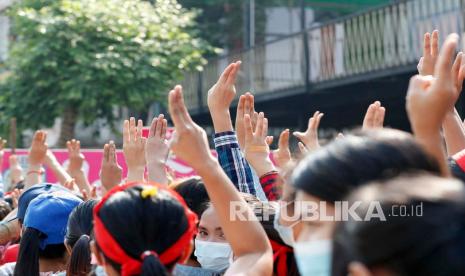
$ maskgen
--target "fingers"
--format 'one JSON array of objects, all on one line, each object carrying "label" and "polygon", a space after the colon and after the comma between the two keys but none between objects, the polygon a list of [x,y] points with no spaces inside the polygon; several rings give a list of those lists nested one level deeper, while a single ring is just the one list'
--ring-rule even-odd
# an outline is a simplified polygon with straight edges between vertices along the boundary
[{"label": "fingers", "polygon": [[234,85],[236,81],[237,74],[240,68],[241,62],[242,61],[238,61],[234,63],[234,67],[232,69],[226,81],[227,85]]},{"label": "fingers", "polygon": [[431,56],[433,57],[437,57],[439,53],[439,32],[438,30],[434,30],[432,34],[431,43]]},{"label": "fingers", "polygon": [[142,138],[143,122],[143,121],[139,119],[137,123],[136,134],[135,140],[139,140],[137,141],[143,140]]},{"label": "fingers", "polygon": [[245,135],[245,139],[246,143],[252,141],[254,133],[253,135],[253,133],[252,122],[249,114],[245,114],[244,117],[244,123]]},{"label": "fingers", "polygon": [[290,133],[289,129],[285,129],[287,130],[282,131],[279,137],[278,145],[279,149],[285,149],[289,148],[289,139]]},{"label": "fingers", "polygon": [[258,116],[257,124],[255,130],[254,135],[258,135],[262,136],[263,131],[264,127],[264,113],[262,112],[260,112]]},{"label": "fingers", "polygon": [[261,137],[263,137],[267,138],[268,130],[268,120],[269,119],[265,118],[263,120],[263,126],[261,134]]},{"label": "fingers", "polygon": [[168,127],[167,125],[167,121],[163,116],[162,124],[161,133],[161,137],[162,139],[166,139],[166,135]]},{"label": "fingers", "polygon": [[417,66],[417,69],[420,74],[422,74],[422,73],[423,69],[422,71],[424,61],[424,57],[421,57]]},{"label": "fingers", "polygon": [[123,124],[123,139],[124,143],[128,143],[130,140],[130,129],[129,131],[130,127],[129,126],[130,124],[128,120],[125,120]]},{"label": "fingers", "polygon": [[385,114],[386,111],[384,107],[380,106],[377,110],[374,121],[374,126],[378,128],[382,128],[384,124]]},{"label": "fingers", "polygon": [[431,35],[429,32],[424,34],[423,51],[423,57],[427,57],[431,55]]},{"label": "fingers", "polygon": [[149,130],[149,135],[148,137],[150,138],[155,136],[158,120],[158,117],[154,117],[152,120]]},{"label": "fingers", "polygon": [[162,114],[161,113],[158,117],[158,121],[155,131],[155,136],[159,138],[163,137],[162,136],[163,126],[164,115]]},{"label": "fingers", "polygon": [[267,136],[265,141],[268,146],[269,146],[273,143],[274,137],[272,136]]},{"label": "fingers", "polygon": [[301,132],[296,132],[298,131],[294,132],[293,131],[293,136],[294,136],[300,140],[304,138],[305,137],[305,133]]},{"label": "fingers", "polygon": [[369,106],[365,115],[363,123],[363,128],[369,128],[373,127],[377,108],[376,102]]},{"label": "fingers", "polygon": [[175,127],[178,132],[186,127],[187,124],[192,124],[193,122],[185,106],[182,93],[182,87],[179,85],[177,85],[174,90],[170,91],[169,98],[169,110]]},{"label": "fingers", "polygon": [[447,38],[441,50],[435,69],[435,75],[438,79],[445,80],[451,80],[452,76],[451,77],[452,58],[455,53],[455,49],[457,48],[459,38],[457,34],[450,34]]},{"label": "fingers", "polygon": [[458,86],[459,77],[459,73],[462,63],[462,58],[463,54],[464,53],[460,52],[457,54],[451,69],[452,73],[452,77],[456,86]]},{"label": "fingers", "polygon": [[104,147],[104,160],[105,162],[109,162],[109,157],[110,151],[109,144],[105,144]]},{"label": "fingers", "polygon": [[236,65],[235,63],[230,63],[225,69],[221,75],[218,81],[218,83],[222,83],[226,82],[231,72]]},{"label": "fingers", "polygon": [[116,148],[115,144],[113,140],[111,140],[108,146],[109,150],[108,155],[108,159],[109,163],[116,164],[117,162]]},{"label": "fingers", "polygon": [[241,95],[238,102],[236,116],[238,118],[243,119],[245,112],[245,107],[247,99],[247,96],[245,95]]},{"label": "fingers", "polygon": [[300,151],[302,154],[306,154],[308,151],[308,150],[302,142],[298,142],[298,146]]},{"label": "fingers", "polygon": [[313,116],[313,117],[309,119],[308,129],[313,131],[317,131],[322,117],[323,117],[324,114],[319,112],[320,111],[316,111]]}]

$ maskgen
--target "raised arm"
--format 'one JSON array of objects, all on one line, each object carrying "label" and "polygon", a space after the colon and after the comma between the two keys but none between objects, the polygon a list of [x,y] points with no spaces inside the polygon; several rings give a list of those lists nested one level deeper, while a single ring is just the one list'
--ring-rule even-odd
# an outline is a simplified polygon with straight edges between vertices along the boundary
[{"label": "raised arm", "polygon": [[135,118],[131,117],[129,121],[127,120],[124,121],[123,132],[123,150],[128,170],[127,177],[127,182],[136,181],[143,181],[144,179],[145,168],[146,164],[145,155],[146,138],[142,136],[142,132],[143,124],[142,120],[138,120],[137,127],[136,125]]},{"label": "raised arm", "polygon": [[260,182],[267,198],[271,201],[277,200],[282,196],[279,188],[277,185],[278,173],[269,156],[270,151],[267,142],[266,143],[268,128],[268,120],[264,117],[264,113],[260,111],[255,130],[252,126],[252,120],[248,114],[244,115],[245,133],[245,157],[252,166],[260,178]]},{"label": "raised arm", "polygon": [[[210,153],[206,134],[204,130],[193,122],[184,104],[181,86],[177,86],[169,93],[169,109],[176,131],[172,140],[171,148],[175,154],[192,166],[203,179],[212,203],[216,209],[224,233],[234,252],[235,259],[226,272],[226,275],[271,275],[273,264],[271,247],[264,230],[247,204],[239,194],[237,190],[221,168],[217,161]],[[232,203],[237,208],[244,211],[249,220],[231,219],[230,214]]]},{"label": "raised arm", "polygon": [[318,130],[321,119],[324,115],[322,112],[316,111],[313,116],[309,119],[308,124],[308,129],[304,132],[294,132],[293,135],[300,140],[299,147],[302,153],[306,153],[308,151],[312,151],[320,147],[318,137]]},{"label": "raised arm", "polygon": [[28,157],[28,170],[26,175],[25,184],[25,190],[32,186],[41,182],[41,176],[43,173],[42,165],[44,162],[48,147],[46,143],[47,132],[39,130],[35,132],[29,152]]},{"label": "raised arm", "polygon": [[105,193],[112,189],[114,187],[120,184],[122,180],[122,169],[118,163],[117,158],[116,151],[116,147],[113,140],[108,143],[104,145],[103,155],[100,173],[100,177],[101,183]]},{"label": "raised arm", "polygon": [[[453,106],[447,113],[443,122],[442,127],[447,149],[447,154],[451,156],[465,149],[465,129],[463,126],[460,116]],[[427,32],[424,36],[423,51],[423,55],[418,65],[418,70],[421,76],[434,75],[434,68],[438,58],[439,50],[439,34],[437,30],[431,34]],[[464,63],[465,55],[461,52],[459,52],[456,57],[451,70],[454,83],[455,83],[458,92],[462,92],[462,87],[465,76],[465,61]]]},{"label": "raised arm", "polygon": [[147,162],[148,180],[158,183],[168,185],[168,180],[165,165],[168,157],[169,151],[169,147],[166,138],[167,125],[167,121],[162,113],[159,116],[154,118],[152,121],[149,132],[149,136],[147,140],[145,153]]},{"label": "raised arm", "polygon": [[434,78],[430,76],[415,76],[411,78],[406,100],[406,107],[412,129],[417,140],[424,146],[426,150],[438,160],[443,175],[448,176],[450,175],[446,160],[446,154],[443,147],[440,133],[442,124],[448,111],[452,109],[459,96],[452,72],[452,62],[458,42],[458,34],[449,35],[440,52],[434,73]]},{"label": "raised arm", "polygon": [[67,170],[71,177],[75,179],[76,184],[80,191],[84,191],[89,194],[91,190],[91,186],[89,182],[86,174],[83,168],[83,166],[85,159],[84,155],[80,152],[80,141],[73,139],[67,142],[67,146],[69,158],[69,164]]},{"label": "raised arm", "polygon": [[[236,93],[234,84],[236,79],[237,73],[240,67],[240,61],[229,65],[224,71],[214,86],[209,90],[208,97],[208,105],[213,122],[215,131],[214,140],[215,148],[217,152],[219,163],[230,179],[239,191],[252,194],[257,196],[257,187],[259,190],[258,177],[254,177],[254,173],[250,166],[242,154],[239,142],[238,137],[234,131],[232,125],[229,110],[230,105]],[[241,96],[240,105],[253,105],[253,96],[249,94]]]},{"label": "raised arm", "polygon": [[47,167],[51,170],[52,170],[54,174],[60,183],[62,185],[66,185],[65,184],[70,182],[72,178],[68,173],[62,166],[58,161],[55,156],[51,150],[47,150],[46,156],[44,162]]}]

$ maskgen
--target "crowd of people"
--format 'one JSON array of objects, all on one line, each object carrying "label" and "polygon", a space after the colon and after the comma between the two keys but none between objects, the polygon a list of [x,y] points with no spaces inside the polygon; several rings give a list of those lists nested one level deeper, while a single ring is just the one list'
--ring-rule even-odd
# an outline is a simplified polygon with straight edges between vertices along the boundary
[{"label": "crowd of people", "polygon": [[[306,132],[291,132],[299,141],[299,152],[292,154],[289,148],[290,129],[281,132],[277,150],[270,149],[273,137],[268,136],[268,120],[265,113],[255,111],[253,94],[247,92],[239,97],[234,126],[229,111],[237,93],[234,85],[242,62],[231,63],[208,92],[208,105],[215,132],[213,140],[217,156],[212,155],[205,131],[192,120],[184,103],[181,85],[175,86],[168,96],[169,114],[175,130],[171,139],[166,141],[168,122],[163,115],[153,118],[147,138],[142,135],[143,121],[132,118],[123,122],[123,152],[128,171],[124,177],[116,157],[116,144],[112,141],[104,145],[100,177],[103,188],[101,196],[85,177],[79,140],[68,141],[69,164],[65,169],[46,146],[46,131],[35,132],[28,154],[28,168],[23,171],[15,154],[9,157],[10,180],[0,203],[0,275],[278,275],[338,276],[465,275],[465,126],[455,108],[465,77],[465,55],[456,52],[459,38],[456,34],[449,35],[439,50],[439,32],[425,33],[423,55],[418,66],[419,74],[412,77],[406,95],[406,108],[413,134],[383,127],[386,110],[378,100],[369,106],[361,128],[338,136],[324,145],[319,144],[318,129],[324,113],[317,112],[310,118]],[[185,179],[174,179],[168,175],[165,164],[170,151],[194,169],[198,176]],[[43,166],[53,171],[59,183],[42,183]],[[6,142],[0,138],[1,159]]]}]

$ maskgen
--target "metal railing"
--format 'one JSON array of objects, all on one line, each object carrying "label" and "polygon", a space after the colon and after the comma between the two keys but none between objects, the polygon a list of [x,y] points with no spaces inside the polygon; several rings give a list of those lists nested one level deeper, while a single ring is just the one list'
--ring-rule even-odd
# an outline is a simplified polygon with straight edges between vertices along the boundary
[{"label": "metal railing", "polygon": [[[465,0],[407,0],[336,20],[278,40],[259,45],[249,49],[210,60],[203,72],[186,73],[183,83],[188,109],[205,108],[208,88],[215,83],[222,71],[231,61],[242,60],[243,64],[237,82],[237,89],[242,93],[251,90],[254,94],[273,93],[304,87],[306,83],[314,84],[358,76],[372,72],[414,65],[422,54],[423,33],[437,29],[441,32],[441,41],[449,33],[455,32],[460,34],[464,31]],[[308,63],[306,59],[304,47],[308,47]]]}]

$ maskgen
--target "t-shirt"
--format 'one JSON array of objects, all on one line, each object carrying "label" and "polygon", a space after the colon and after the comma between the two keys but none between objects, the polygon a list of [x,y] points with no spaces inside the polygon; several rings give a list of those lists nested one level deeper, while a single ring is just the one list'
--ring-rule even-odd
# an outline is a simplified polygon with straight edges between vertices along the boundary
[{"label": "t-shirt", "polygon": [[9,246],[6,250],[1,261],[1,265],[8,263],[16,262],[19,250],[19,244],[15,244],[10,246]]},{"label": "t-shirt", "polygon": [[[14,275],[14,271],[16,264],[17,263],[8,263],[0,267],[0,276],[12,276]],[[57,276],[66,275],[66,272],[64,271],[60,271],[62,272],[41,272],[40,271],[39,276]]]}]

